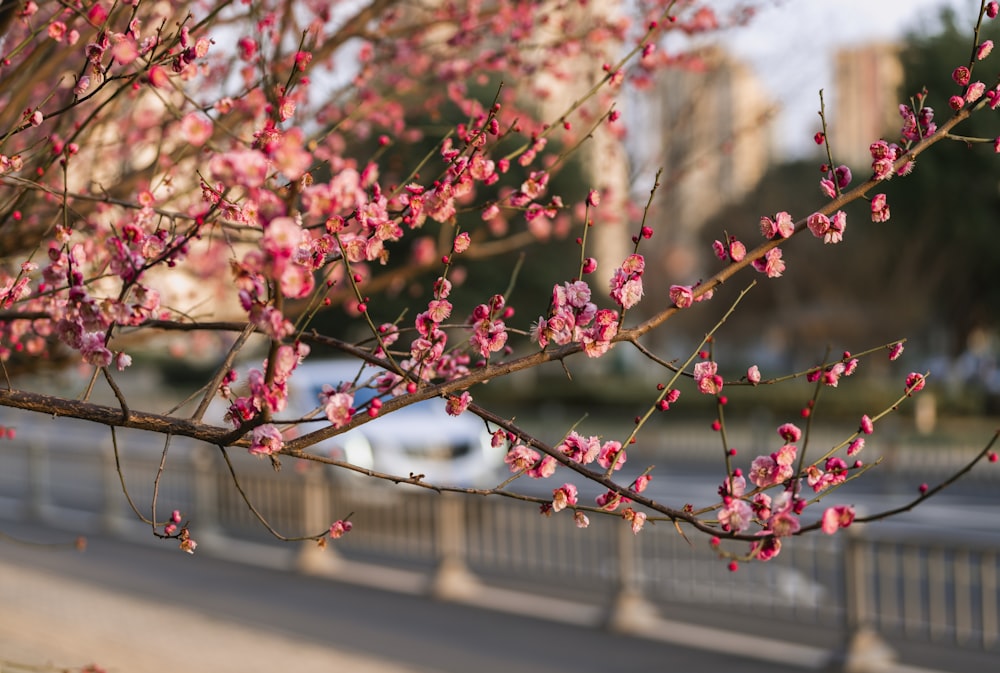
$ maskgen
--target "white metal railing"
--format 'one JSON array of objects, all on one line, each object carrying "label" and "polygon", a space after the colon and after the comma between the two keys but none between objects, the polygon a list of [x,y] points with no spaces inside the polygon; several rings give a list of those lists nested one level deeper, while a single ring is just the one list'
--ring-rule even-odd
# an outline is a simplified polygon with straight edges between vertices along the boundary
[{"label": "white metal railing", "polygon": [[[407,487],[366,486],[336,478],[324,468],[291,464],[275,473],[268,462],[234,454],[242,487],[271,525],[286,535],[317,533],[331,521],[351,514],[357,531],[337,542],[337,550],[359,559],[431,569],[446,562],[484,578],[530,584],[535,590],[584,591],[590,596],[626,591],[637,593],[654,604],[701,604],[784,620],[857,630],[865,627],[893,637],[935,641],[963,647],[990,650],[1000,647],[998,620],[1000,548],[963,540],[891,538],[885,535],[812,535],[788,541],[780,557],[768,563],[748,563],[731,574],[705,544],[690,544],[669,525],[649,526],[637,537],[617,518],[593,517],[589,530],[579,530],[565,513],[543,518],[532,505],[495,498],[442,496]],[[106,441],[89,447],[59,447],[29,436],[0,446],[0,517],[71,525],[84,534],[88,529],[121,530],[121,521],[134,517],[123,499],[112,451]],[[174,508],[192,517],[192,534],[208,531],[239,539],[261,539],[266,534],[241,499],[214,448],[178,445],[168,456],[158,489],[158,514],[162,520]],[[130,495],[139,507],[149,509],[161,453],[120,440],[123,472]]]}]

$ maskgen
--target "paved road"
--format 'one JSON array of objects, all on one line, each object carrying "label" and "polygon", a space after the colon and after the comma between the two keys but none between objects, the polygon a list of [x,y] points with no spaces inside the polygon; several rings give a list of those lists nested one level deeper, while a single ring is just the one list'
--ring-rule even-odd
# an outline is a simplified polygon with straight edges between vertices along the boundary
[{"label": "paved road", "polygon": [[[683,672],[719,671],[787,673],[804,669],[675,646],[647,639],[632,638],[594,629],[460,605],[179,553],[171,546],[162,549],[92,537],[84,554],[0,543],[0,647],[18,637],[9,609],[19,604],[32,610],[34,619],[48,609],[45,641],[59,652],[100,626],[102,634],[120,633],[122,638],[99,653],[81,652],[80,664],[95,659],[114,671],[126,671],[115,663],[119,654],[141,649],[148,655],[160,651],[166,671],[177,662],[165,652],[184,652],[187,670],[220,672],[220,653],[235,666],[244,666],[256,639],[289,652],[288,671],[314,670],[295,660],[298,655],[312,663],[325,652],[328,664],[350,665],[351,671],[487,673],[634,670]],[[53,597],[24,596],[34,584],[47,585]],[[24,528],[4,523],[3,530],[25,534]],[[274,670],[261,664],[233,670]],[[94,603],[89,609],[75,604],[81,597]],[[143,673],[156,673],[156,668],[145,668]],[[138,618],[148,620],[138,629]],[[113,595],[117,602],[102,600]]]}]

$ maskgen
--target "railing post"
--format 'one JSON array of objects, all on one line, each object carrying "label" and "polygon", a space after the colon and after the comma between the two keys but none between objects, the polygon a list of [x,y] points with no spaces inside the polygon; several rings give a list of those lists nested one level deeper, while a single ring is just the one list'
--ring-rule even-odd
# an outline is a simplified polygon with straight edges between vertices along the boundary
[{"label": "railing post", "polygon": [[[329,498],[325,470],[311,465],[305,473],[301,491],[302,501],[302,522],[306,534],[314,534],[330,526]],[[331,545],[321,547],[317,542],[304,541],[295,559],[296,570],[305,574],[330,576],[335,574],[341,559]]]},{"label": "railing post", "polygon": [[113,445],[109,443],[103,443],[100,452],[102,492],[101,527],[106,534],[118,535],[124,532],[125,520],[120,511],[122,492],[121,480],[116,465]]},{"label": "railing post", "polygon": [[430,582],[429,592],[432,597],[442,600],[459,600],[471,598],[479,588],[479,582],[467,566],[465,552],[467,541],[466,535],[464,501],[462,497],[453,493],[443,493],[437,499],[436,505],[438,561],[438,565]]},{"label": "railing post", "polygon": [[868,600],[870,568],[867,562],[866,553],[869,543],[863,538],[862,525],[853,525],[846,529],[843,557],[845,594],[844,599],[844,640],[839,649],[833,652],[824,671],[828,673],[877,673],[891,669],[899,656],[877,632],[873,625],[874,615]]},{"label": "railing post", "polygon": [[616,593],[612,600],[605,622],[605,627],[611,631],[629,634],[641,633],[660,616],[654,605],[647,600],[642,590],[637,549],[640,543],[627,523],[615,521],[616,525],[613,533],[617,572],[617,582]]},{"label": "railing post", "polygon": [[46,443],[34,438],[26,443],[27,475],[27,499],[24,505],[24,517],[31,521],[42,522],[46,520],[50,503],[50,499],[48,490],[50,485],[48,462],[48,447]]},{"label": "railing post", "polygon": [[219,497],[219,485],[217,477],[219,467],[214,458],[214,448],[200,443],[191,449],[190,464],[192,476],[192,490],[193,510],[190,515],[197,518],[191,522],[195,528],[191,533],[199,540],[206,541],[213,538],[221,540],[224,536],[221,524]]}]

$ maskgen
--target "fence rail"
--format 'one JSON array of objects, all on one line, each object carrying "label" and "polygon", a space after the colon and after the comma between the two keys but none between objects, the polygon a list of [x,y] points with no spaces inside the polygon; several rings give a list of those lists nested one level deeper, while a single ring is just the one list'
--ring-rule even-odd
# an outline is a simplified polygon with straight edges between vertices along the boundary
[{"label": "fence rail", "polygon": [[[272,526],[288,535],[316,534],[332,521],[351,513],[358,531],[338,541],[335,549],[349,557],[431,570],[451,562],[476,576],[556,591],[563,595],[582,590],[613,602],[616,594],[630,592],[657,606],[703,605],[781,621],[856,629],[867,628],[895,638],[931,641],[991,652],[1000,648],[998,619],[1000,560],[998,548],[958,541],[894,538],[864,534],[810,535],[787,542],[781,555],[772,562],[745,564],[738,573],[730,573],[706,545],[690,544],[669,525],[651,525],[636,537],[618,518],[594,517],[589,529],[580,531],[566,513],[543,518],[534,506],[502,499],[439,495],[408,487],[358,487],[333,478],[325,468],[296,469],[292,464],[276,474],[266,462],[243,457],[236,460],[242,487]],[[28,438],[6,443],[0,453],[0,517],[44,521],[117,531],[122,521],[133,516],[124,500],[110,446],[86,452]],[[162,519],[174,508],[193,515],[192,534],[210,530],[233,539],[259,540],[265,532],[240,497],[214,449],[186,446],[169,454],[157,491],[157,515]],[[130,497],[152,514],[153,479],[162,460],[159,452],[123,446],[122,472]]]}]

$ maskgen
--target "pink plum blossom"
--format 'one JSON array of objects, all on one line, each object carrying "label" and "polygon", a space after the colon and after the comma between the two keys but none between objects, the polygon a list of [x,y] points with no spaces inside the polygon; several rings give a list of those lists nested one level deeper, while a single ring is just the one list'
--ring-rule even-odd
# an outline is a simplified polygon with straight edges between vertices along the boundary
[{"label": "pink plum blossom", "polygon": [[637,511],[630,507],[627,507],[622,513],[622,518],[630,523],[633,534],[638,534],[644,526],[647,516],[644,512]]},{"label": "pink plum blossom", "polygon": [[824,237],[830,227],[830,221],[828,217],[821,213],[817,212],[810,215],[807,219],[807,226],[815,237],[820,238]]},{"label": "pink plum blossom", "polygon": [[551,477],[554,473],[558,465],[558,461],[554,457],[546,454],[534,467],[528,469],[527,474],[530,478],[541,479]]},{"label": "pink plum blossom", "polygon": [[770,278],[776,278],[781,276],[785,269],[785,263],[782,258],[782,253],[780,248],[773,248],[767,252],[763,258],[754,260],[751,265],[758,271],[765,274]]},{"label": "pink plum blossom", "polygon": [[446,401],[446,410],[449,415],[457,416],[464,412],[472,401],[472,397],[468,391],[464,391],[458,396],[450,396]]},{"label": "pink plum blossom", "polygon": [[840,528],[846,528],[854,521],[855,513],[853,507],[842,505],[828,508],[824,512],[822,518],[822,531],[830,536]]},{"label": "pink plum blossom", "polygon": [[863,433],[868,435],[872,434],[874,429],[873,422],[867,414],[862,416],[859,430]]},{"label": "pink plum blossom", "polygon": [[888,205],[886,196],[883,192],[874,196],[871,202],[871,216],[873,222],[884,222],[890,220],[890,210]]},{"label": "pink plum blossom", "polygon": [[792,443],[797,442],[801,439],[802,433],[800,429],[795,424],[789,423],[785,423],[777,428],[777,434],[787,442]]},{"label": "pink plum blossom", "polygon": [[691,306],[693,302],[693,295],[691,286],[676,285],[672,285],[669,290],[669,298],[677,307],[682,309]]},{"label": "pink plum blossom", "polygon": [[563,510],[568,506],[576,505],[578,501],[578,492],[576,486],[567,482],[553,491],[552,509],[556,512]]},{"label": "pink plum blossom", "polygon": [[324,385],[320,394],[320,403],[324,408],[324,412],[332,427],[337,428],[343,427],[350,422],[354,410],[352,407],[354,399],[353,394],[345,392],[338,392],[328,385]]},{"label": "pink plum blossom", "polygon": [[625,463],[627,458],[626,452],[622,448],[621,442],[610,440],[602,445],[596,461],[604,468],[608,469],[614,466],[614,470],[620,470]]},{"label": "pink plum blossom", "polygon": [[754,516],[751,506],[743,500],[738,498],[731,498],[717,513],[719,524],[726,530],[738,533],[745,531],[753,520]]},{"label": "pink plum blossom", "polygon": [[330,526],[329,535],[332,539],[339,539],[348,533],[353,529],[353,524],[348,520],[338,520]]},{"label": "pink plum blossom", "polygon": [[504,461],[509,467],[511,472],[515,473],[527,470],[532,467],[539,461],[540,455],[538,452],[524,445],[519,444],[510,449],[505,457]]},{"label": "pink plum blossom", "polygon": [[253,455],[272,455],[279,452],[283,446],[283,439],[279,430],[272,424],[268,423],[257,427],[252,431],[251,438],[251,445],[248,452]]},{"label": "pink plum blossom", "polygon": [[787,238],[791,236],[794,231],[794,223],[789,213],[782,211],[777,213],[774,220],[766,216],[761,218],[760,223],[762,235],[766,239],[770,239],[778,235],[782,238]]},{"label": "pink plum blossom", "polygon": [[926,381],[924,375],[916,372],[912,372],[906,376],[905,386],[908,393],[918,392],[924,388]]}]

